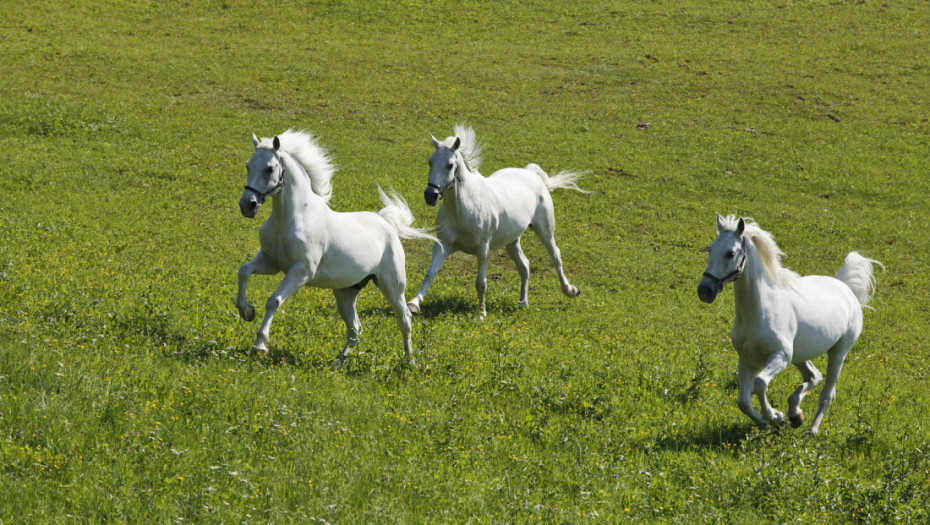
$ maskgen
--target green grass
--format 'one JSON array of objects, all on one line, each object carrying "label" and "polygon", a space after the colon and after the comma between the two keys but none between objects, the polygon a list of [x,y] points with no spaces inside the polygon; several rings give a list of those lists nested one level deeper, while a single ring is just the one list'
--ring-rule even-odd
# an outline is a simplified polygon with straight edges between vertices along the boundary
[{"label": "green grass", "polygon": [[[0,188],[0,523],[103,522],[559,522],[924,522],[929,518],[930,480],[926,346],[930,201],[929,7],[923,2],[617,2],[613,3],[341,2],[148,2],[34,3],[11,1],[0,15],[0,139],[5,163]],[[258,324],[239,320],[233,303],[237,268],[256,253],[258,221],[244,220],[237,209],[253,132],[266,137],[290,127],[312,130],[339,164],[332,205],[337,210],[377,209],[376,183],[404,194],[422,226],[436,213],[422,203],[431,133],[443,138],[458,121],[473,125],[486,146],[484,171],[536,161],[546,170],[591,170],[582,185],[595,193],[556,192],[557,236],[569,276],[584,292],[576,301],[563,298],[539,242],[523,241],[533,269],[529,310],[516,310],[520,278],[502,254],[489,269],[489,317],[477,321],[473,258],[453,255],[434,284],[413,327],[418,366],[402,367],[400,337],[386,303],[372,286],[358,300],[364,331],[359,353],[338,374],[327,369],[345,335],[330,292],[306,289],[287,302],[274,319],[271,358],[253,362],[247,353]],[[788,252],[787,264],[800,273],[833,274],[851,249],[885,263],[862,337],[851,353],[820,435],[758,429],[735,407],[736,357],[727,340],[734,310],[729,289],[709,307],[695,296],[717,212],[753,216]],[[429,263],[429,244],[407,243],[408,297],[413,295]],[[773,381],[771,399],[781,411],[800,376],[790,369]],[[255,277],[248,296],[260,306],[279,279]],[[803,406],[811,415],[817,392]]]}]

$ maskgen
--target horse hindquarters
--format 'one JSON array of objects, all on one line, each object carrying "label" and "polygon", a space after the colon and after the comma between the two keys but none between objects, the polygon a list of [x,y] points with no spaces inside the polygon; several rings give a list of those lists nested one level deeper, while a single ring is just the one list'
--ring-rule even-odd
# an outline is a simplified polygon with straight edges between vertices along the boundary
[{"label": "horse hindquarters", "polygon": [[406,278],[405,273],[405,255],[399,238],[395,238],[388,246],[382,263],[378,270],[376,283],[382,294],[391,306],[398,326],[402,333],[405,357],[409,363],[413,364],[411,333],[412,314],[407,305],[405,297]]},{"label": "horse hindquarters", "polygon": [[555,222],[554,211],[554,206],[547,189],[543,188],[543,194],[530,227],[544,245],[549,255],[552,264],[557,272],[563,294],[571,298],[577,297],[580,293],[580,289],[569,282],[564,272],[560,250],[556,244],[554,237]]},{"label": "horse hindquarters", "polygon": [[836,396],[836,386],[842,370],[844,363],[849,351],[858,337],[851,334],[849,336],[842,339],[828,351],[828,361],[826,375],[823,387],[819,397],[818,410],[811,425],[810,432],[816,435],[819,431],[819,427],[826,412]]}]

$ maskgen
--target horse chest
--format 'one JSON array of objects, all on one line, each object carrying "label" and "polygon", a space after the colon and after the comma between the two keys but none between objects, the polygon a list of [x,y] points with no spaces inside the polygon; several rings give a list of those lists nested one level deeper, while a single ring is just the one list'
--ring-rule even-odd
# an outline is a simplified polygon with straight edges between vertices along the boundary
[{"label": "horse chest", "polygon": [[307,241],[294,233],[293,229],[289,228],[282,230],[275,228],[262,228],[260,232],[260,244],[263,252],[278,264],[283,272],[298,263],[307,261],[311,246]]},{"label": "horse chest", "polygon": [[495,225],[493,220],[476,214],[462,213],[458,207],[454,212],[440,209],[441,215],[437,223],[437,234],[439,238],[459,251],[474,255],[482,245],[488,243],[492,235]]},{"label": "horse chest", "polygon": [[791,344],[784,344],[785,338],[767,324],[758,320],[754,320],[747,323],[734,323],[733,329],[731,333],[731,341],[734,348],[737,352],[746,362],[755,367],[762,367],[773,354],[780,352],[791,352]]}]

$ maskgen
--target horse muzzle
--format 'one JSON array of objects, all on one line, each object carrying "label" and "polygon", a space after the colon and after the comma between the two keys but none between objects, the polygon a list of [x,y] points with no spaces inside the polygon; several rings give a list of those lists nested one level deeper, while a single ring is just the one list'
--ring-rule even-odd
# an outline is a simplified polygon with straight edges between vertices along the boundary
[{"label": "horse muzzle", "polygon": [[697,289],[698,295],[701,301],[709,304],[714,302],[715,299],[721,290],[721,286],[705,277],[700,282]]},{"label": "horse muzzle", "polygon": [[257,196],[253,194],[243,194],[243,195],[239,202],[240,213],[247,218],[254,218],[257,214],[259,208],[262,204]]},{"label": "horse muzzle", "polygon": [[433,187],[428,187],[424,192],[424,197],[425,201],[428,206],[436,206],[443,194],[437,189]]}]

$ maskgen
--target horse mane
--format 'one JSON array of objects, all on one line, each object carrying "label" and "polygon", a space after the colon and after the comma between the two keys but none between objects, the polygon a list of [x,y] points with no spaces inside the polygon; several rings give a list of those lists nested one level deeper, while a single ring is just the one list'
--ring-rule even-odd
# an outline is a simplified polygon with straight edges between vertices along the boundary
[{"label": "horse mane", "polygon": [[477,172],[482,161],[481,155],[483,147],[477,140],[475,136],[475,131],[469,126],[462,124],[456,124],[453,129],[455,135],[446,139],[441,143],[445,147],[451,148],[455,141],[456,137],[460,139],[460,145],[456,152],[461,154],[469,170]]},{"label": "horse mane", "polygon": [[[332,178],[335,172],[335,168],[326,150],[316,143],[315,138],[308,131],[288,129],[277,136],[280,142],[280,150],[294,159],[304,168],[310,179],[312,191],[322,198],[325,202],[329,201],[332,195]],[[258,146],[260,148],[273,149],[273,138],[262,138]]]},{"label": "horse mane", "polygon": [[[800,276],[795,272],[783,266],[780,259],[785,255],[776,243],[774,237],[771,233],[764,230],[751,218],[744,218],[744,235],[750,239],[755,247],[761,261],[765,274],[771,282],[777,285],[793,285]],[[723,221],[726,230],[735,231],[738,220],[734,215],[728,215]]]}]

